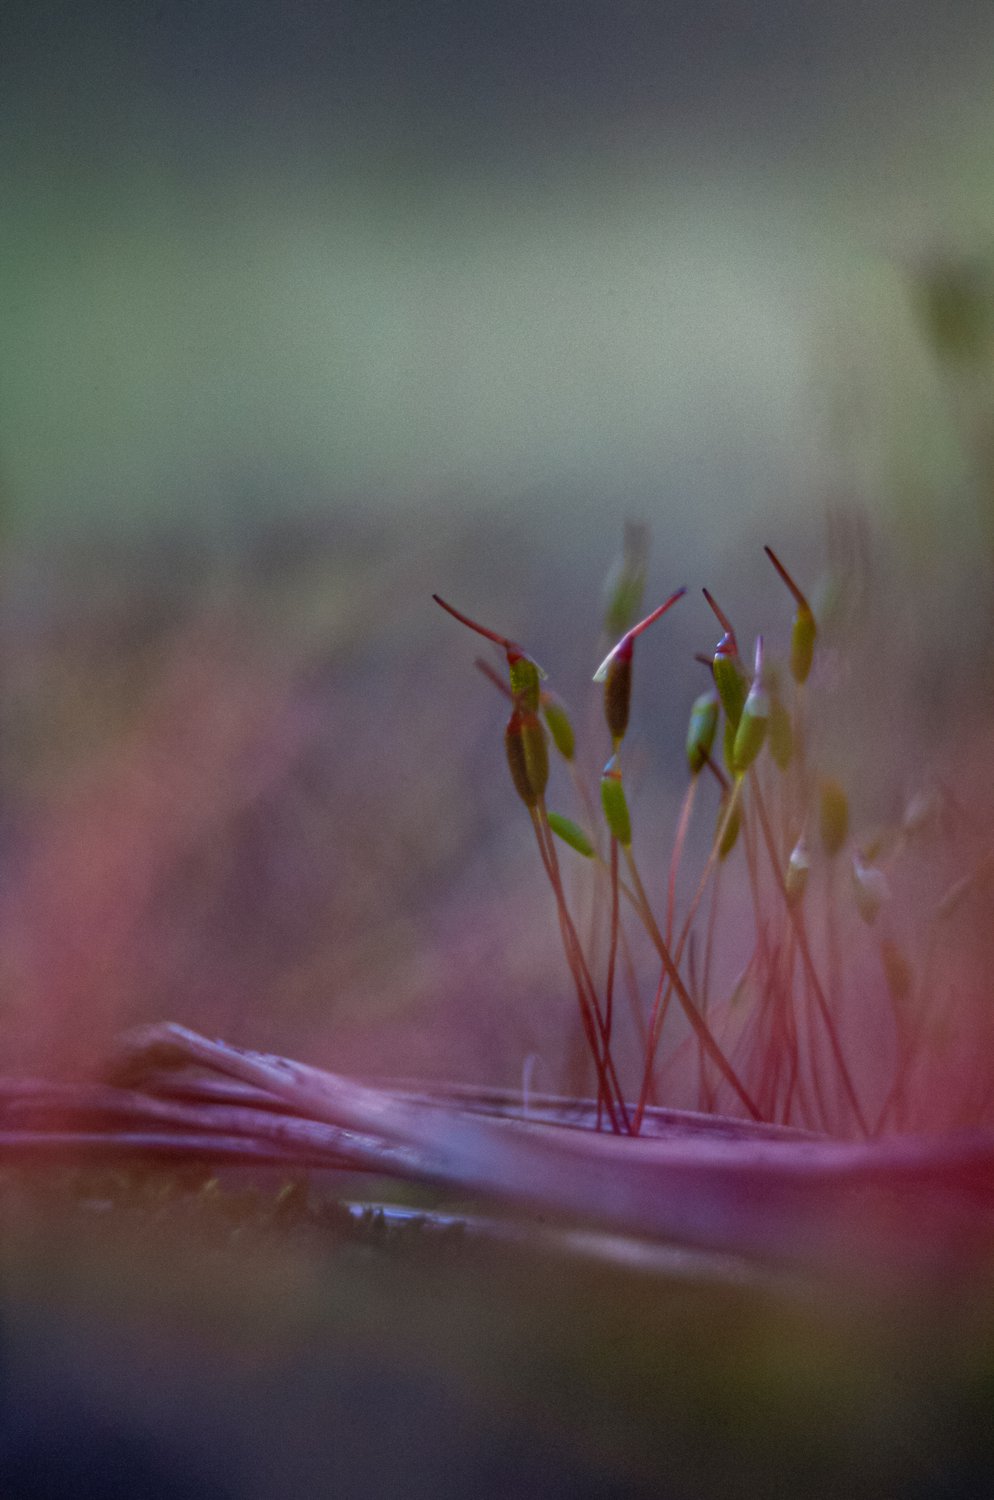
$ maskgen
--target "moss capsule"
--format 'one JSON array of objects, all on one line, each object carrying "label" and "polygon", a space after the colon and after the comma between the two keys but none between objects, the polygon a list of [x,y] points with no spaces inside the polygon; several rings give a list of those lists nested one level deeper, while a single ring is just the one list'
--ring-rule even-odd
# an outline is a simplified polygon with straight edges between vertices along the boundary
[{"label": "moss capsule", "polygon": [[803,606],[799,606],[792,625],[789,660],[790,670],[796,682],[802,684],[807,680],[812,666],[817,629],[814,614],[806,602]]},{"label": "moss capsule", "polygon": [[627,636],[615,656],[610,661],[604,683],[604,701],[605,717],[614,745],[619,745],[627,730],[629,720],[633,669],[633,645]]},{"label": "moss capsule", "polygon": [[766,739],[770,716],[770,698],[764,684],[763,671],[763,643],[761,635],[757,640],[754,677],[746,697],[735,733],[732,749],[733,772],[741,776],[754,763]]},{"label": "moss capsule", "polygon": [[522,712],[516,709],[508,722],[505,732],[505,749],[511,776],[518,794],[528,807],[533,808],[541,801],[547,783],[549,767],[545,732],[536,715]]},{"label": "moss capsule", "polygon": [[691,709],[686,744],[686,756],[691,775],[696,776],[700,772],[711,753],[716,733],[719,713],[719,699],[716,691],[712,689],[696,697]]},{"label": "moss capsule", "polygon": [[604,769],[601,779],[601,799],[606,823],[612,836],[625,848],[630,847],[632,840],[631,820],[623,786],[620,767],[615,756],[610,759]]},{"label": "moss capsule", "polygon": [[779,770],[786,771],[793,757],[794,747],[793,727],[789,712],[777,692],[773,690],[771,697],[769,728],[769,741],[770,753]]},{"label": "moss capsule", "polygon": [[541,708],[549,733],[558,752],[568,763],[573,760],[575,752],[575,737],[572,723],[564,707],[551,693],[543,691],[541,695]]},{"label": "moss capsule", "polygon": [[549,825],[554,833],[564,842],[585,858],[593,858],[595,852],[593,844],[582,828],[571,820],[555,812],[549,812],[547,816]]}]

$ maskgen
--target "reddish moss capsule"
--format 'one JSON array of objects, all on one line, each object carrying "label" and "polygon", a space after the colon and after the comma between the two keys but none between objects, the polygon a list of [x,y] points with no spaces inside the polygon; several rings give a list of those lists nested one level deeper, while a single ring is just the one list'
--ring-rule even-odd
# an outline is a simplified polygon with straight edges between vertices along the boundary
[{"label": "reddish moss capsule", "polygon": [[605,715],[614,746],[616,750],[627,731],[630,708],[634,642],[645,630],[665,613],[684,595],[685,589],[681,588],[624,635],[611,651],[594,674],[594,681],[605,683]]},{"label": "reddish moss capsule", "polygon": [[604,769],[601,780],[601,799],[606,823],[612,836],[625,848],[630,847],[632,840],[631,820],[623,786],[620,767],[615,755],[608,762]]}]

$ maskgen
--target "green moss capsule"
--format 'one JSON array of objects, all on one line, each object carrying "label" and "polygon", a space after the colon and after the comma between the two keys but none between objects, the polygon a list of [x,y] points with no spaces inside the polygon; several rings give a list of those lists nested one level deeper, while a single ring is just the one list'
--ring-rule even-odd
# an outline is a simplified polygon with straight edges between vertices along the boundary
[{"label": "green moss capsule", "polygon": [[766,739],[771,711],[769,694],[765,686],[763,662],[763,638],[759,636],[756,645],[754,676],[745,700],[735,734],[732,750],[733,771],[738,775],[744,774],[757,758]]},{"label": "green moss capsule", "polygon": [[769,728],[769,743],[770,753],[779,770],[786,771],[792,761],[794,750],[793,726],[789,712],[777,692],[773,690],[771,697]]},{"label": "green moss capsule", "polygon": [[582,828],[571,820],[555,812],[549,812],[547,816],[549,825],[554,833],[564,842],[585,858],[594,858],[595,850],[592,842]]},{"label": "green moss capsule", "polygon": [[789,661],[790,670],[795,681],[801,684],[807,680],[812,666],[817,629],[815,618],[811,609],[806,603],[799,606],[792,625]]},{"label": "green moss capsule", "polygon": [[748,686],[732,640],[726,636],[716,650],[713,661],[713,670],[715,686],[727,719],[733,730],[737,730],[748,691]]},{"label": "green moss capsule", "polygon": [[797,610],[792,627],[789,663],[792,676],[799,684],[806,681],[811,669],[817,630],[814,614],[807,599],[771,547],[766,546],[764,550],[784,583],[791,593],[797,605]]},{"label": "green moss capsule", "polygon": [[621,772],[616,755],[608,761],[604,769],[601,780],[601,800],[606,823],[612,836],[625,848],[630,847],[632,840],[631,820],[622,781]]},{"label": "green moss capsule", "polygon": [[696,697],[691,709],[686,744],[686,756],[691,775],[697,776],[711,754],[716,733],[719,714],[719,699],[716,691],[712,689]]},{"label": "green moss capsule", "polygon": [[549,765],[545,732],[536,715],[515,710],[508,722],[505,732],[505,749],[511,776],[518,794],[529,808],[537,806],[544,794],[548,778]]},{"label": "green moss capsule", "polygon": [[557,751],[568,762],[572,762],[575,754],[575,736],[571,721],[563,705],[549,692],[543,691],[541,695],[541,708],[547,727]]},{"label": "green moss capsule", "polygon": [[822,846],[829,858],[833,858],[841,851],[848,835],[849,818],[848,801],[845,792],[837,780],[825,777],[820,784],[819,799],[819,830]]}]

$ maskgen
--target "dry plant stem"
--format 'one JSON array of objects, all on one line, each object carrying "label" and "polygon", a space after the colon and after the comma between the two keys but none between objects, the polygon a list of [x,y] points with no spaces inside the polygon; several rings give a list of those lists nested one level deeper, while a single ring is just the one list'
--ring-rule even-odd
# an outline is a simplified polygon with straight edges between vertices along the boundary
[{"label": "dry plant stem", "polygon": [[755,1103],[715,1040],[711,1031],[688,992],[654,918],[631,849],[624,850],[632,885],[639,900],[640,911],[647,931],[663,963],[683,1010],[701,1045],[754,1120],[760,1120],[761,1116]]},{"label": "dry plant stem", "polygon": [[798,906],[790,901],[778,859],[773,835],[760,788],[754,784],[755,802],[771,866],[791,923],[795,931],[801,956],[829,1041],[843,1088],[861,1133],[867,1137],[870,1132],[845,1059],[832,1015],[814,965],[801,912]]},{"label": "dry plant stem", "polygon": [[[473,1114],[447,1104],[418,1103],[282,1058],[243,1051],[174,1026],[158,1026],[137,1033],[120,1050],[117,1075],[139,1080],[142,1066],[206,1067],[263,1089],[308,1119],[337,1128],[346,1144],[353,1133],[382,1147],[385,1168],[393,1175],[472,1193],[642,1236],[772,1258],[778,1263],[823,1268],[847,1276],[950,1266],[949,1252],[976,1243],[977,1210],[994,1207],[994,1137],[982,1135],[860,1143],[798,1138],[798,1132],[728,1120],[688,1122],[688,1129],[637,1140]],[[885,1213],[853,1212],[870,1193]],[[965,1193],[970,1218],[957,1209]],[[960,1191],[954,1204],[947,1190],[951,1184]]]}]

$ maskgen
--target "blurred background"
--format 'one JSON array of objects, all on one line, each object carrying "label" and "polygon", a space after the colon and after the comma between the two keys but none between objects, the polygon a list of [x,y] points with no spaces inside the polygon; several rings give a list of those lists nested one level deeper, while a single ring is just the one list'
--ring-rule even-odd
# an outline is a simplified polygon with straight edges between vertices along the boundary
[{"label": "blurred background", "polygon": [[991,578],[990,253],[994,228],[994,13],[984,0],[880,0],[863,5],[568,0],[399,3],[6,3],[1,23],[0,468],[4,524],[3,1029],[12,1065],[85,1066],[121,1024],[167,1017],[345,1068],[518,1082],[531,1054],[538,1086],[556,1083],[572,1005],[548,896],[502,761],[500,702],[472,667],[475,643],[430,604],[433,589],[528,646],[583,722],[601,626],[603,579],[632,517],[652,528],[647,605],[685,583],[691,595],[639,655],[640,788],[659,790],[650,836],[667,838],[681,790],[685,711],[715,630],[698,590],[708,582],[742,626],[786,625],[786,602],[760,551],[772,540],[805,586],[848,584],[863,673],[826,725],[841,747],[858,721],[874,752],[854,793],[861,818],[891,817],[936,752],[989,631]]}]

